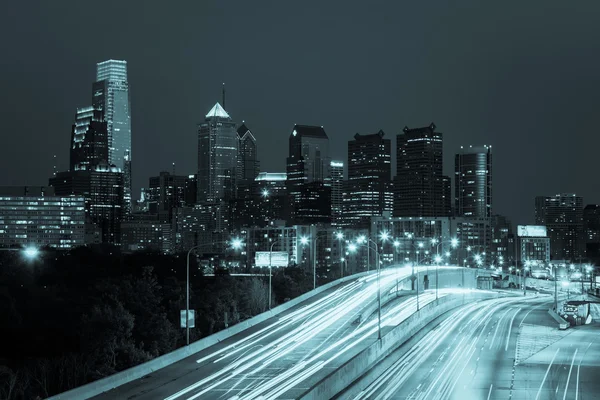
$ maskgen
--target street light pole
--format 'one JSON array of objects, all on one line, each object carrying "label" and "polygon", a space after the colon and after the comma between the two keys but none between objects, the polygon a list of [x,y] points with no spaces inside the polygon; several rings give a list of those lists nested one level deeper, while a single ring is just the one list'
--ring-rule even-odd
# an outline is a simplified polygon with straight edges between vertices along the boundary
[{"label": "street light pole", "polygon": [[269,254],[269,297],[268,295],[269,301],[269,310],[271,310],[272,306],[272,256],[273,246],[280,241],[278,239],[271,244]]}]

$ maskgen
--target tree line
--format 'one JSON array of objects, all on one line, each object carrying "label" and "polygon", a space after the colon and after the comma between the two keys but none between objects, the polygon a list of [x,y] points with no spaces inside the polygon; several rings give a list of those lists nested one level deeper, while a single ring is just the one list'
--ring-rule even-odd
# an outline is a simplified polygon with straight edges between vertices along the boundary
[{"label": "tree line", "polygon": [[[27,261],[16,252],[0,252],[0,325],[3,339],[0,343],[0,398],[10,400],[44,398],[82,385],[144,362],[185,345],[185,329],[180,328],[180,311],[185,309],[186,291],[186,255],[168,255],[146,252],[122,255],[115,247],[81,247],[68,252],[44,249],[39,260]],[[205,277],[193,258],[190,270],[190,308],[196,310],[196,327],[190,330],[190,341],[197,340],[268,310],[268,281],[266,277],[232,277],[227,272]],[[273,305],[298,296],[312,288],[312,277],[300,267],[273,270]]]}]

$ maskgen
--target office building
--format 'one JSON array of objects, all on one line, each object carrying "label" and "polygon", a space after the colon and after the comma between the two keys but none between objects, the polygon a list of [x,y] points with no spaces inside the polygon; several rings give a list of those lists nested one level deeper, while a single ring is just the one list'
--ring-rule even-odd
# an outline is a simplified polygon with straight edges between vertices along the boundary
[{"label": "office building", "polygon": [[307,224],[325,222],[331,222],[331,187],[329,182],[331,177],[329,151],[329,140],[322,126],[295,125],[289,137],[289,154],[287,160],[287,187],[291,205],[291,217],[289,223],[294,224]]},{"label": "office building", "polygon": [[[245,190],[249,192],[251,186],[259,172],[259,165],[256,139],[250,129],[249,130],[244,122],[237,130],[239,143],[238,164],[238,191],[242,191]],[[238,197],[243,197],[248,194],[241,193]]]},{"label": "office building", "polygon": [[517,255],[519,268],[529,267],[538,265],[543,266],[547,265],[551,259],[551,252],[552,246],[551,239],[548,235],[547,227],[539,225],[519,225],[517,228]]},{"label": "office building", "polygon": [[100,164],[86,170],[60,172],[48,180],[58,196],[76,196],[85,198],[85,207],[86,223],[95,224],[102,233],[102,243],[120,244],[120,225],[124,215],[123,174],[117,167]]},{"label": "office building", "polygon": [[289,216],[289,207],[286,186],[287,173],[275,173],[261,172],[255,179],[252,191],[253,192],[251,209],[252,209],[251,225],[261,227],[268,225],[275,221],[282,220],[287,220]]},{"label": "office building", "polygon": [[344,180],[344,163],[339,161],[330,161],[331,185],[331,220],[333,226],[341,226],[342,222],[343,208],[343,198],[345,181]]},{"label": "office building", "polygon": [[455,157],[455,216],[460,217],[465,217],[488,218],[492,216],[492,155],[491,146],[484,146],[480,147],[471,147],[465,148],[461,146],[461,150]]},{"label": "office building", "polygon": [[348,177],[343,205],[344,225],[356,228],[369,227],[371,217],[380,216],[387,212],[393,212],[393,193],[391,189],[391,141],[384,138],[385,134],[381,129],[378,133],[363,135],[357,133],[348,143]]},{"label": "office building", "polygon": [[394,203],[394,217],[446,217],[451,215],[451,179],[443,174],[443,138],[442,133],[436,131],[436,127],[433,123],[426,127],[412,129],[405,127],[402,133],[397,135],[397,171],[394,183],[395,196]]},{"label": "office building", "polygon": [[126,211],[132,209],[131,200],[131,168],[132,152],[131,113],[130,96],[127,71],[127,62],[120,60],[107,60],[97,64],[96,80],[93,86],[93,108],[103,111],[107,126],[108,142],[108,165],[114,165],[124,173],[129,175],[124,177],[124,201],[129,202],[123,207]]},{"label": "office building", "polygon": [[223,199],[232,199],[236,192],[239,141],[235,123],[218,102],[205,116],[205,122],[198,126],[198,166],[197,185],[198,191],[197,202],[217,202]]},{"label": "office building", "polygon": [[511,221],[507,217],[496,214],[491,217],[491,228],[492,232],[491,247],[491,255],[496,265],[506,268],[514,264],[515,257],[514,238],[514,234]]},{"label": "office building", "polygon": [[127,219],[121,222],[121,247],[124,252],[131,252],[144,250],[149,251],[154,251],[166,254],[171,253],[172,249],[172,231],[171,222],[164,222],[159,220],[157,215],[149,214],[134,214],[129,215]]},{"label": "office building", "polygon": [[149,178],[149,185],[145,193],[147,199],[149,204],[149,212],[152,214],[158,214],[159,219],[163,221],[171,221],[172,217],[172,212],[174,208],[183,207],[186,205],[186,183],[190,177],[186,176],[174,175],[168,172],[163,171],[157,176]]},{"label": "office building", "polygon": [[553,196],[537,196],[535,200],[535,216],[536,224],[546,226],[548,237],[550,238],[551,260],[567,260],[574,262],[585,256],[585,243],[583,227],[583,198],[573,193],[564,193]]},{"label": "office building", "polygon": [[59,196],[55,195],[53,188],[41,187],[0,187],[0,247],[20,246],[25,247],[30,246],[41,247],[48,246],[60,249],[70,249],[84,245],[85,233],[85,210],[84,197]]},{"label": "office building", "polygon": [[583,228],[586,258],[596,264],[600,261],[600,207],[596,204],[587,204],[583,211]]},{"label": "office building", "polygon": [[102,111],[93,107],[77,108],[74,125],[72,126],[70,156],[70,170],[85,170],[102,163],[107,163],[109,151],[107,125]]}]

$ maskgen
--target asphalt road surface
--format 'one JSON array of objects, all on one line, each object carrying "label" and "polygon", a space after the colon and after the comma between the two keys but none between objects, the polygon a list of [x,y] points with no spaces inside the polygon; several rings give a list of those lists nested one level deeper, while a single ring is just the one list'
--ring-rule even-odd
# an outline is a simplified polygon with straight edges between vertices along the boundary
[{"label": "asphalt road surface", "polygon": [[[342,394],[339,398],[372,399],[454,399],[459,400],[488,399],[600,399],[600,325],[597,321],[589,325],[570,328],[564,331],[558,330],[557,324],[546,312],[553,304],[553,297],[531,293],[527,297],[505,298],[479,302],[448,313],[434,322],[420,334],[416,336],[383,361],[364,378],[376,379],[358,394]],[[594,310],[597,316],[598,307],[594,306]]]},{"label": "asphalt road surface", "polygon": [[[296,398],[318,381],[351,357],[377,340],[377,321],[376,314],[357,322],[358,316],[367,308],[372,309],[377,297],[377,280],[375,275],[369,275],[337,286],[281,314],[194,355],[142,378],[95,397],[95,399],[164,399],[169,400],[190,399],[247,399]],[[416,311],[416,300],[413,295],[399,298],[382,309],[382,331],[386,331],[401,322]],[[389,288],[395,285],[396,280],[408,277],[411,271],[405,268],[383,270],[381,274],[381,288]],[[431,290],[419,296],[421,307],[435,299],[435,292]],[[440,296],[452,294],[451,290],[440,290]]]}]

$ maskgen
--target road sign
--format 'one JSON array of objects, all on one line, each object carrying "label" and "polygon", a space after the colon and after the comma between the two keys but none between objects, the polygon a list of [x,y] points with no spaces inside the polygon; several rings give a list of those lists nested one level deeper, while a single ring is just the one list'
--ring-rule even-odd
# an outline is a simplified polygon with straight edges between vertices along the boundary
[{"label": "road sign", "polygon": [[518,237],[547,237],[547,231],[546,226],[530,225],[518,225]]},{"label": "road sign", "polygon": [[[195,310],[189,310],[189,327],[194,329],[195,325]],[[186,328],[186,310],[181,310],[180,313],[180,322],[181,328]]]},{"label": "road sign", "polygon": [[287,267],[289,262],[288,258],[289,256],[287,252],[270,252],[256,252],[255,263],[257,267],[267,267],[270,265],[277,267]]}]

